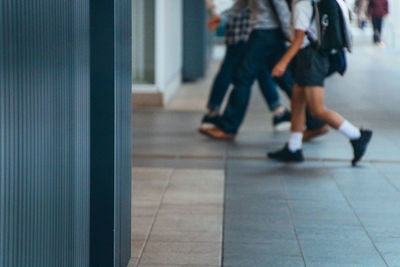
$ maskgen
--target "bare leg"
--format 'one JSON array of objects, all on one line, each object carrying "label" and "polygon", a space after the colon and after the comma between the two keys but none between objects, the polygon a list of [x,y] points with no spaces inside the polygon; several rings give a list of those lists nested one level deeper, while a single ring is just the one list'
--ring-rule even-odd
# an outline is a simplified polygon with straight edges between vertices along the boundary
[{"label": "bare leg", "polygon": [[305,94],[306,102],[308,106],[312,116],[327,123],[328,125],[337,130],[338,130],[344,121],[343,117],[331,110],[325,108],[324,103],[324,87],[305,87]]},{"label": "bare leg", "polygon": [[354,152],[354,157],[352,161],[352,165],[355,166],[365,153],[368,144],[372,136],[372,130],[361,130],[342,118],[341,116],[333,111],[329,110],[324,107],[324,87],[308,87],[302,88],[296,85],[293,92],[292,105],[292,131],[288,145],[279,151],[268,153],[268,157],[275,160],[285,162],[302,162],[304,159],[301,148],[301,132],[303,131],[305,124],[305,106],[307,103],[312,116],[327,123],[332,127],[339,130],[343,134],[349,138]]},{"label": "bare leg", "polygon": [[302,143],[303,131],[305,127],[306,113],[305,115],[306,107],[306,101],[305,90],[301,87],[296,84],[293,89],[292,97],[291,102],[292,115],[291,120],[291,132],[289,140],[287,144],[283,149],[273,152],[267,154],[269,158],[279,161],[288,162],[300,162],[304,161],[304,158],[301,147],[302,147]]},{"label": "bare leg", "polygon": [[305,117],[306,101],[306,97],[304,88],[301,87],[296,84],[293,89],[293,92],[291,102],[291,108],[292,112],[291,116],[291,132],[303,132],[303,131],[305,127]]}]

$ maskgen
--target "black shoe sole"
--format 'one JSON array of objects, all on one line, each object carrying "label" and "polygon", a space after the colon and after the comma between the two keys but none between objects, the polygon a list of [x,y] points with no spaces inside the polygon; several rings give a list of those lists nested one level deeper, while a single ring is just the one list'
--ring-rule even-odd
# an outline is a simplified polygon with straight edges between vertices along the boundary
[{"label": "black shoe sole", "polygon": [[356,167],[357,164],[362,158],[365,154],[369,143],[370,143],[371,139],[372,139],[373,133],[372,131],[368,132],[367,132],[365,137],[366,141],[365,143],[365,147],[363,151],[361,151],[360,155],[356,158],[353,159],[351,163],[352,165],[352,167]]}]

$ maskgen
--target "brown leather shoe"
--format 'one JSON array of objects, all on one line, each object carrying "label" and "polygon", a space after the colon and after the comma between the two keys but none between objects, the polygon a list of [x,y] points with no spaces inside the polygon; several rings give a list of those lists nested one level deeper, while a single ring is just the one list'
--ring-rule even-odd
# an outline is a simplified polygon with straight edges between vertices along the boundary
[{"label": "brown leather shoe", "polygon": [[226,133],[220,129],[216,127],[211,127],[213,128],[201,128],[200,127],[199,132],[205,135],[214,139],[220,140],[231,141],[235,139],[235,135]]},{"label": "brown leather shoe", "polygon": [[329,127],[326,125],[325,125],[322,127],[317,129],[311,130],[305,130],[303,133],[303,142],[305,142],[309,141],[314,138],[325,134],[329,132]]}]

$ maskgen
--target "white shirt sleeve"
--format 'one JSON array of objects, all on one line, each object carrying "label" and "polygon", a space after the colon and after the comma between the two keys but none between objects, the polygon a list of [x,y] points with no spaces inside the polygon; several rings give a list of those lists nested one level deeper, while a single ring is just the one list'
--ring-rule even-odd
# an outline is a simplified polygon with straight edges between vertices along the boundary
[{"label": "white shirt sleeve", "polygon": [[311,1],[306,1],[302,0],[304,1],[299,1],[294,5],[293,12],[293,24],[294,30],[300,30],[305,32],[309,30],[312,23],[313,9]]}]

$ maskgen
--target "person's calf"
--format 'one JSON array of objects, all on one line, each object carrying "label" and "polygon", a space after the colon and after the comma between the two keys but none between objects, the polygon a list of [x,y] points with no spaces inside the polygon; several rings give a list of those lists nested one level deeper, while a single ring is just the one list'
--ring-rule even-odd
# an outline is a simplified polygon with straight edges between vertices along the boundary
[{"label": "person's calf", "polygon": [[314,129],[306,129],[303,133],[303,142],[307,142],[317,137],[327,134],[329,131],[329,126],[327,125],[323,125],[322,127]]}]

